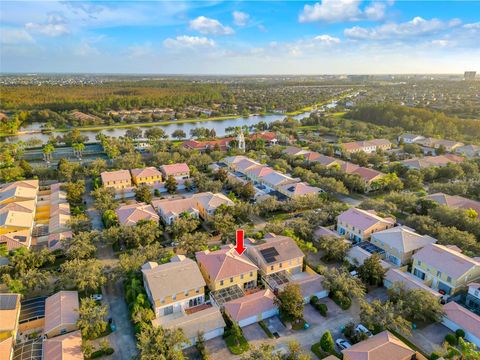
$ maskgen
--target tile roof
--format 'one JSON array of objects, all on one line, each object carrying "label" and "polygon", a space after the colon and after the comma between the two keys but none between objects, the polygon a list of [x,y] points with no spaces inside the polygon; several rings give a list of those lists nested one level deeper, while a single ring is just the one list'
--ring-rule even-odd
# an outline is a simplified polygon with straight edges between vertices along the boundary
[{"label": "tile roof", "polygon": [[431,266],[445,274],[450,275],[453,279],[457,279],[471,269],[476,267],[480,267],[480,262],[461,253],[449,247],[437,244],[431,244],[426,246],[413,255],[413,259],[418,260]]},{"label": "tile roof", "polygon": [[[304,253],[300,249],[296,243],[292,238],[285,236],[279,236],[272,234],[264,238],[265,242],[261,244],[247,247],[247,253],[252,256],[257,255],[256,257],[262,261],[266,265],[272,265],[276,263],[290,260],[301,257],[302,258],[304,257]],[[262,254],[262,250],[266,250],[270,248],[274,248],[278,254],[273,261],[267,262]]]},{"label": "tile roof", "polygon": [[261,165],[260,163],[254,160],[247,158],[234,163],[234,169],[238,171],[244,173],[248,170],[250,169]]},{"label": "tile roof", "polygon": [[429,244],[437,242],[437,240],[427,235],[421,235],[417,233],[412,229],[405,226],[398,226],[392,228],[377,232],[373,233],[372,237],[386,244],[390,247],[395,249],[402,253],[406,253],[414,251],[419,249]]},{"label": "tile roof", "polygon": [[275,171],[270,167],[268,166],[259,165],[261,166],[256,166],[245,171],[245,174],[251,177],[262,177]]},{"label": "tile roof", "polygon": [[162,175],[160,171],[154,167],[147,167],[143,168],[139,168],[131,169],[132,178],[133,177],[139,178],[148,177],[161,177],[161,175]]},{"label": "tile roof", "polygon": [[260,177],[260,179],[266,183],[271,185],[272,186],[277,186],[294,182],[299,181],[292,178],[291,177],[276,171],[274,171],[270,173]]},{"label": "tile roof", "polygon": [[388,331],[384,331],[368,339],[355,344],[351,347],[342,351],[345,359],[352,360],[403,360],[412,359],[416,352],[410,348],[399,339]]},{"label": "tile roof", "polygon": [[20,211],[8,210],[0,213],[0,226],[11,227],[28,228],[32,228],[34,220],[33,213],[26,212]]},{"label": "tile roof", "polygon": [[475,210],[480,218],[480,202],[459,196],[453,196],[442,193],[431,194],[426,196],[426,199],[431,200],[438,203],[438,204],[447,206],[453,208],[458,208],[466,210],[471,209]]},{"label": "tile roof", "polygon": [[102,172],[101,175],[102,183],[105,184],[108,182],[115,181],[131,181],[131,175],[129,171],[130,170],[117,170],[119,171]]},{"label": "tile roof", "polygon": [[0,333],[4,331],[12,331],[18,326],[17,321],[19,317],[20,311],[20,299],[21,295],[17,294],[4,293],[0,295]]},{"label": "tile roof", "polygon": [[314,232],[314,238],[318,238],[322,236],[332,236],[338,238],[342,237],[336,232],[325,227],[319,226]]},{"label": "tile roof", "polygon": [[440,167],[445,166],[449,163],[459,163],[464,161],[463,157],[451,154],[444,154],[446,155],[432,156],[428,156],[421,158],[417,158],[401,161],[402,164],[408,167],[422,169],[420,168],[436,167]]},{"label": "tile roof", "polygon": [[257,270],[257,266],[248,259],[245,254],[239,256],[237,252],[233,249],[233,245],[230,244],[219,250],[211,252],[208,250],[202,251],[195,254],[198,263],[201,264],[209,276],[213,281],[217,281],[225,279],[252,271]]},{"label": "tile roof", "polygon": [[197,337],[199,332],[207,333],[214,330],[225,327],[226,325],[220,310],[216,307],[213,306],[189,315],[185,315],[170,321],[162,325],[163,327],[171,329],[176,328],[181,328],[188,339],[195,338]]},{"label": "tile roof", "polygon": [[379,223],[394,225],[395,221],[390,218],[383,218],[379,216],[373,211],[369,211],[361,209],[355,208],[350,208],[338,216],[338,220],[349,225],[353,226],[357,229],[366,230]]},{"label": "tile roof", "polygon": [[[364,249],[359,246],[354,246],[349,249],[347,253],[347,257],[353,260],[356,260],[356,264],[359,265],[363,265],[364,261],[372,256],[372,253],[371,253]],[[380,264],[384,269],[388,269],[392,267],[392,265],[384,260],[380,260]]]},{"label": "tile roof", "polygon": [[262,139],[268,141],[272,141],[277,139],[276,134],[273,132],[262,132],[260,133],[255,133],[250,136],[249,137],[250,140]]},{"label": "tile roof", "polygon": [[0,205],[0,213],[7,212],[5,211],[11,210],[21,212],[26,212],[30,213],[34,212],[34,211],[36,207],[35,200],[26,200],[24,201],[20,201],[7,203],[2,205]]},{"label": "tile roof", "polygon": [[174,198],[153,200],[152,204],[155,209],[161,213],[167,216],[173,215],[178,216],[183,213],[188,212],[188,213],[197,211],[195,201],[190,197],[188,198]]},{"label": "tile roof", "polygon": [[258,316],[258,315],[275,308],[274,301],[275,296],[271,290],[266,289],[239,298],[225,303],[224,305],[225,311],[234,321],[238,322],[253,316]]},{"label": "tile roof", "polygon": [[371,182],[379,177],[386,175],[385,174],[379,171],[373,169],[362,167],[357,167],[357,168],[350,172],[351,173],[349,174],[358,175],[362,178],[367,182]]},{"label": "tile roof", "polygon": [[337,159],[333,157],[323,155],[321,154],[317,154],[320,156],[316,156],[312,159],[310,158],[307,160],[312,161],[318,163],[324,166],[328,166],[332,164],[337,163],[341,165],[344,162],[341,160]]},{"label": "tile roof", "polygon": [[365,148],[367,147],[378,146],[376,147],[385,146],[390,146],[392,145],[390,141],[386,139],[374,139],[372,140],[360,141],[344,143],[340,145],[347,151],[352,151]]},{"label": "tile roof", "polygon": [[215,210],[222,205],[231,206],[235,205],[233,201],[223,194],[221,193],[204,192],[202,193],[193,194],[192,199],[203,206],[202,207],[208,211],[211,210]]},{"label": "tile roof", "polygon": [[118,217],[119,223],[129,226],[137,224],[140,220],[151,220],[155,222],[159,222],[159,217],[152,206],[152,205],[144,203],[134,203],[136,204],[126,205],[122,206],[115,210]]},{"label": "tile roof", "polygon": [[194,261],[183,256],[176,256],[168,263],[159,265],[155,263],[142,267],[142,271],[154,300],[159,300],[169,296],[190,290],[204,287],[206,284],[204,279],[195,261]]},{"label": "tile roof", "polygon": [[178,163],[174,164],[162,165],[160,168],[161,172],[167,177],[171,175],[174,176],[178,174],[187,173],[191,172],[187,164],[185,163]]},{"label": "tile roof", "polygon": [[443,309],[445,313],[445,317],[456,324],[467,332],[471,334],[477,338],[480,338],[480,316],[479,316],[460,305],[453,301],[443,306]]},{"label": "tile roof", "polygon": [[79,317],[78,309],[79,309],[78,291],[60,291],[55,294],[47,298],[45,302],[45,319],[44,332],[48,333],[58,327],[67,324],[76,324]]},{"label": "tile roof", "polygon": [[306,183],[302,182],[298,182],[300,183],[289,184],[281,186],[282,189],[287,192],[291,194],[291,196],[300,196],[310,194],[317,194],[321,192],[321,189],[316,187],[311,186]]},{"label": "tile roof", "polygon": [[83,360],[84,356],[82,350],[82,339],[81,332],[78,330],[70,333],[45,340],[43,350],[43,358],[50,360]]},{"label": "tile roof", "polygon": [[303,155],[310,153],[310,152],[311,151],[300,148],[292,146],[291,146],[281,151],[284,154],[296,156]]},{"label": "tile roof", "polygon": [[31,229],[26,229],[28,230],[23,230],[6,233],[0,235],[0,244],[6,244],[7,250],[9,251],[21,247],[30,247],[31,243]]},{"label": "tile roof", "polygon": [[385,275],[385,280],[392,283],[399,282],[403,284],[405,288],[410,290],[419,289],[426,291],[436,297],[441,297],[441,294],[432,289],[412,274],[408,272],[404,272],[398,268],[390,268]]}]

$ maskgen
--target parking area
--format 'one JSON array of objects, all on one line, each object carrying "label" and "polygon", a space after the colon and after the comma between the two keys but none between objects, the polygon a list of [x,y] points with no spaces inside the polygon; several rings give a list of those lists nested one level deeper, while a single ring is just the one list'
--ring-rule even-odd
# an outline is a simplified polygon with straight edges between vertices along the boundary
[{"label": "parking area", "polygon": [[263,340],[267,340],[269,339],[265,332],[264,331],[258,323],[254,323],[243,328],[243,333],[245,338],[250,342]]}]

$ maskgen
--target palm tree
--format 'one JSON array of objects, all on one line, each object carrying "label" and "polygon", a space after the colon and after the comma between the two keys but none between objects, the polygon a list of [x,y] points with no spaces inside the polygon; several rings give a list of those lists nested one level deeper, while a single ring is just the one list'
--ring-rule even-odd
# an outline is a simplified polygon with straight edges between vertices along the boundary
[{"label": "palm tree", "polygon": [[74,143],[73,142],[72,147],[74,151],[74,155],[75,153],[79,160],[81,160],[82,156],[82,152],[84,151],[85,147],[86,146],[82,143]]},{"label": "palm tree", "polygon": [[54,146],[52,144],[48,143],[43,147],[42,151],[44,155],[44,160],[49,164],[52,158],[52,155],[55,150]]}]

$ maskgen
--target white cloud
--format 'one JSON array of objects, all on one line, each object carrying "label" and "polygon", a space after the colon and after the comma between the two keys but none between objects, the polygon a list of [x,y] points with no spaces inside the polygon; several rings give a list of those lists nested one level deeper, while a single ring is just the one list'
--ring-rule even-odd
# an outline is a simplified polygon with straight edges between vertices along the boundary
[{"label": "white cloud", "polygon": [[33,43],[34,41],[30,34],[23,29],[9,28],[0,28],[0,44],[10,45],[26,43]]},{"label": "white cloud", "polygon": [[362,0],[322,0],[312,5],[306,4],[302,12],[299,16],[299,21],[303,23],[308,22],[314,22],[318,21],[333,22],[369,20],[378,21],[384,18],[387,6],[391,6],[394,2],[374,2],[362,10],[360,7]]},{"label": "white cloud", "polygon": [[58,13],[51,13],[47,15],[47,21],[42,23],[29,22],[25,24],[25,28],[30,32],[39,33],[43,35],[51,37],[55,37],[71,33],[69,27],[68,29],[67,23],[65,18],[62,14]]},{"label": "white cloud", "polygon": [[433,40],[431,41],[431,45],[442,48],[447,47],[451,45],[451,41],[444,39],[436,39],[438,40]]},{"label": "white cloud", "polygon": [[204,16],[200,16],[195,19],[190,21],[190,28],[199,32],[205,35],[211,34],[209,35],[230,35],[234,33],[234,31],[230,26],[225,26],[215,19],[208,18]]},{"label": "white cloud", "polygon": [[264,33],[268,32],[267,28],[262,24],[258,24],[260,25],[257,25],[258,30]]},{"label": "white cloud", "polygon": [[329,45],[335,44],[339,44],[340,43],[340,39],[329,35],[319,35],[315,37],[314,36],[314,40]]},{"label": "white cloud", "polygon": [[357,26],[350,28],[344,29],[344,35],[349,38],[354,39],[383,40],[395,38],[407,38],[417,36],[431,35],[459,25],[460,21],[457,19],[450,20],[448,23],[434,18],[430,20],[427,20],[420,17],[415,17],[410,21],[402,23],[388,23],[377,27],[367,28]]},{"label": "white cloud", "polygon": [[192,36],[182,35],[184,36],[178,36],[174,39],[170,38],[165,39],[163,43],[165,47],[172,49],[193,49],[198,48],[213,47],[216,45],[215,41],[206,37],[202,37]]},{"label": "white cloud", "polygon": [[480,29],[480,22],[478,22],[476,23],[465,24],[464,27],[464,28],[471,29]]},{"label": "white cloud", "polygon": [[234,24],[241,27],[246,26],[250,18],[250,15],[244,12],[236,11],[235,10],[232,14],[234,20]]}]

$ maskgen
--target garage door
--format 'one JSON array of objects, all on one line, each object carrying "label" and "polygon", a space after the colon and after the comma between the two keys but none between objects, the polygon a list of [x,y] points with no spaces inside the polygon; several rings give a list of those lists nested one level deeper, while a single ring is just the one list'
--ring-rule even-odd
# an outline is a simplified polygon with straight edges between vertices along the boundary
[{"label": "garage door", "polygon": [[254,316],[244,319],[239,322],[239,327],[244,327],[262,320],[269,318],[278,314],[278,310],[277,308],[273,308],[262,313],[257,316]]}]

